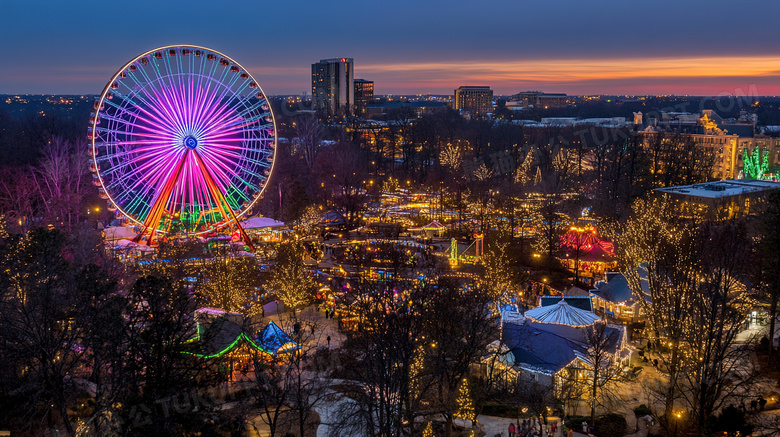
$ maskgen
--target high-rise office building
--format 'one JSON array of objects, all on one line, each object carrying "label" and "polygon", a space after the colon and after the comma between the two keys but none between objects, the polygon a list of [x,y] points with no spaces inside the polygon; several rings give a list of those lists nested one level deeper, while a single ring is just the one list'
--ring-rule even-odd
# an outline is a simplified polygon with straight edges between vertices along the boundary
[{"label": "high-rise office building", "polygon": [[354,79],[354,89],[355,115],[358,116],[365,117],[367,105],[373,101],[374,91],[374,82],[362,79]]},{"label": "high-rise office building", "polygon": [[321,60],[317,63],[312,64],[312,102],[315,109],[332,116],[341,116],[351,114],[354,108],[354,83],[353,58],[334,58]]},{"label": "high-rise office building", "polygon": [[468,111],[475,117],[480,117],[484,116],[488,113],[492,112],[493,96],[493,92],[489,86],[462,86],[454,91],[454,109]]}]

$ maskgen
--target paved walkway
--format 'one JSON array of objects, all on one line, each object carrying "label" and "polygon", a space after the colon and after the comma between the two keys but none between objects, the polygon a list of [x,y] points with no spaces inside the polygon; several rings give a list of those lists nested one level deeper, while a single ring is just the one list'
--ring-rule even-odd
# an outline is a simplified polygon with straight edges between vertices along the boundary
[{"label": "paved walkway", "polygon": [[748,328],[738,333],[735,339],[736,343],[746,343],[752,341],[759,341],[762,336],[768,335],[769,324],[759,324],[751,323]]},{"label": "paved walkway", "polygon": [[[517,426],[515,419],[502,417],[479,415],[477,419],[480,425],[485,432],[485,437],[493,437],[500,435],[503,437],[508,437],[508,428],[510,423],[514,423]],[[557,420],[558,426],[554,436],[555,437],[567,437],[568,433],[564,436],[561,426],[562,421],[556,417],[550,417],[547,424],[551,424]],[[587,435],[579,432],[573,432],[573,437],[587,437]],[[548,426],[544,426],[545,432],[543,436],[547,436],[551,435],[546,432]],[[519,422],[522,423],[522,418]]]},{"label": "paved walkway", "polygon": [[[343,342],[346,338],[338,329],[338,324],[337,320],[325,317],[325,312],[321,307],[318,312],[316,305],[311,305],[298,311],[296,315],[297,320],[301,323],[301,328],[306,330],[306,343],[307,349],[311,348],[316,349],[320,347],[329,347],[333,349],[340,347]],[[264,327],[271,320],[284,331],[292,336],[292,329],[291,312],[286,312],[279,314],[265,316],[262,320],[260,327]],[[313,323],[316,327],[313,335],[309,334],[310,327]],[[329,344],[327,340],[329,336],[331,340]]]},{"label": "paved walkway", "polygon": [[637,421],[638,431],[632,434],[627,435],[626,437],[647,437],[648,433],[647,421],[641,418],[638,418]]}]

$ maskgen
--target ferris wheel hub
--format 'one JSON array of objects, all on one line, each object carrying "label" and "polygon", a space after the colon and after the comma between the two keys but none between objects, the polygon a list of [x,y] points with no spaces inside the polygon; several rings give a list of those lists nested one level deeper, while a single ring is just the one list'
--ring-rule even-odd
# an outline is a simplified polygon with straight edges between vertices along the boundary
[{"label": "ferris wheel hub", "polygon": [[193,136],[192,135],[188,135],[183,139],[183,143],[186,147],[190,149],[194,149],[197,147],[198,143],[197,139]]}]

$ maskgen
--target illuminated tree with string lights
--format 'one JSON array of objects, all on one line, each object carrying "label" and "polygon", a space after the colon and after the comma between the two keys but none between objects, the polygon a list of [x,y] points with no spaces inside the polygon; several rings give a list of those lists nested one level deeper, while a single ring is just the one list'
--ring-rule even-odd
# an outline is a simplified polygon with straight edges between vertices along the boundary
[{"label": "illuminated tree with string lights", "polygon": [[483,181],[492,177],[493,175],[493,170],[489,168],[483,163],[474,170],[473,177],[480,181]]},{"label": "illuminated tree with string lights", "polygon": [[305,251],[302,241],[294,240],[279,244],[277,252],[277,262],[271,270],[269,279],[265,286],[279,297],[283,302],[286,308],[292,311],[294,316],[297,309],[310,302],[316,290],[316,283],[312,275],[303,262]]},{"label": "illuminated tree with string lights", "polygon": [[674,422],[673,409],[676,403],[687,405],[700,435],[711,435],[709,420],[713,413],[749,389],[755,378],[755,370],[747,358],[751,345],[736,344],[736,336],[743,328],[748,309],[753,305],[745,285],[749,280],[752,249],[745,222],[741,219],[718,222],[703,222],[697,218],[682,218],[671,201],[664,197],[651,200],[639,200],[632,206],[632,217],[616,231],[617,254],[624,267],[623,273],[647,317],[651,329],[659,344],[660,369],[668,378],[661,395],[665,402],[663,418],[667,425]]},{"label": "illuminated tree with string lights", "polygon": [[514,267],[514,263],[510,255],[508,242],[494,242],[489,245],[482,259],[485,270],[482,280],[485,288],[490,294],[494,302],[497,306],[503,301],[510,297],[513,291],[520,282],[520,277],[519,270]]},{"label": "illuminated tree with string lights", "polygon": [[660,355],[669,380],[664,391],[665,405],[664,417],[671,421],[674,404],[679,396],[678,383],[685,358],[684,343],[696,326],[692,317],[692,304],[698,281],[698,270],[693,244],[694,229],[692,223],[680,219],[671,201],[665,197],[651,200],[638,199],[632,206],[632,216],[616,231],[616,254],[623,266],[623,273],[647,317],[652,331],[664,346],[664,353]]},{"label": "illuminated tree with string lights", "polygon": [[423,437],[434,437],[435,435],[432,426],[432,422],[429,421],[423,431],[422,436]]},{"label": "illuminated tree with string lights", "polygon": [[247,306],[248,301],[247,297],[258,281],[258,270],[253,258],[238,256],[229,256],[222,254],[211,260],[202,261],[202,277],[197,286],[198,293],[209,306],[232,312],[246,312],[250,310]]},{"label": "illuminated tree with string lights", "polygon": [[529,150],[520,166],[518,166],[515,172],[514,177],[515,182],[519,183],[523,185],[527,184],[531,181],[531,177],[530,173],[532,165],[534,160],[533,155],[533,150]]},{"label": "illuminated tree with string lights", "polygon": [[450,143],[444,148],[442,150],[439,155],[439,159],[441,164],[448,167],[454,171],[460,168],[462,161],[462,154],[459,145],[454,145]]},{"label": "illuminated tree with string lights", "polygon": [[475,415],[475,411],[470,392],[468,380],[464,378],[461,383],[456,401],[457,405],[457,411],[454,415],[465,420],[473,420]]},{"label": "illuminated tree with string lights", "polygon": [[301,236],[307,236],[315,234],[319,229],[319,224],[322,216],[321,209],[314,205],[310,205],[304,209],[302,214],[294,223],[296,232]]},{"label": "illuminated tree with string lights", "polygon": [[764,149],[763,155],[761,152],[760,147],[756,147],[751,154],[746,147],[743,152],[743,173],[746,178],[751,179],[762,179],[763,175],[767,173],[769,168],[769,149]]},{"label": "illuminated tree with string lights", "polygon": [[425,355],[425,350],[422,344],[421,344],[415,349],[409,372],[409,397],[413,400],[419,398],[421,394],[421,390]]}]

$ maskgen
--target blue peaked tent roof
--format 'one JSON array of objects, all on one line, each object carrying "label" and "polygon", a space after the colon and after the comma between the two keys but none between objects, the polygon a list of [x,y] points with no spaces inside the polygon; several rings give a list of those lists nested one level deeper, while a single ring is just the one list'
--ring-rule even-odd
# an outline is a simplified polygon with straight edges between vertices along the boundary
[{"label": "blue peaked tent roof", "polygon": [[[590,292],[594,295],[610,302],[629,305],[633,304],[635,301],[634,293],[630,287],[627,280],[623,274],[610,272],[606,274],[606,281],[598,281]],[[647,266],[643,264],[636,268],[640,278],[642,290],[645,295],[645,299],[649,300],[649,287],[647,281]]]},{"label": "blue peaked tent roof", "polygon": [[[280,352],[286,352],[292,349],[298,349],[300,346],[293,341],[287,334],[272,321],[257,335],[257,344],[263,348],[276,354]],[[294,346],[284,348],[291,343]]]},{"label": "blue peaked tent roof", "polygon": [[[514,355],[514,364],[523,369],[550,375],[557,373],[578,358],[587,364],[587,353],[589,346],[587,336],[587,326],[570,326],[558,324],[541,323],[527,320],[522,323],[504,323],[502,327],[503,331],[503,342]],[[621,352],[625,327],[607,325],[605,333],[608,339],[607,350],[613,354]]]}]

